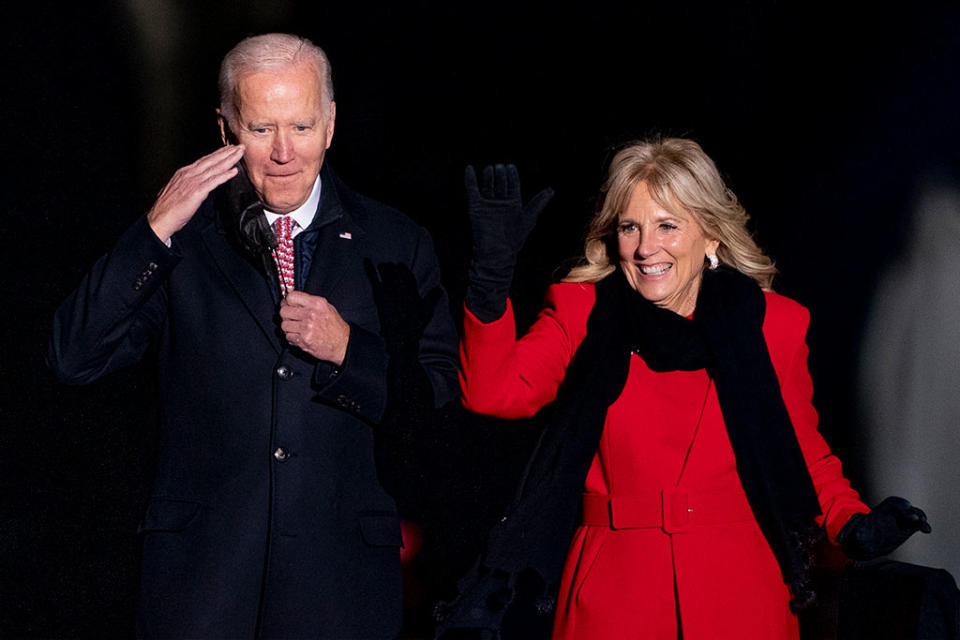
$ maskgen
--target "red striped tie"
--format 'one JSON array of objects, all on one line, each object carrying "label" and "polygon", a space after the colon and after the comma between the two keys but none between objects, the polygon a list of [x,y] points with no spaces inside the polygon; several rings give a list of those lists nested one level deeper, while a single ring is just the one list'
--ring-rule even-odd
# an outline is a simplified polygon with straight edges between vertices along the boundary
[{"label": "red striped tie", "polygon": [[272,225],[277,241],[277,247],[272,253],[277,266],[279,275],[281,293],[284,298],[288,291],[295,290],[294,249],[291,231],[297,223],[288,216],[281,216]]}]

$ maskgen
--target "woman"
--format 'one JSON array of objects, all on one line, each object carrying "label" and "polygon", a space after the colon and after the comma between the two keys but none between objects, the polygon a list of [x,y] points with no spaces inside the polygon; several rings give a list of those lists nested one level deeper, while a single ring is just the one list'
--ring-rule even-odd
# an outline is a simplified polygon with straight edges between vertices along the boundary
[{"label": "woman", "polygon": [[[559,580],[553,638],[798,638],[795,611],[812,601],[808,573],[811,548],[823,534],[856,558],[886,554],[918,529],[929,531],[923,513],[901,498],[889,498],[871,513],[841,473],[841,465],[818,432],[804,338],[809,320],[806,308],[770,290],[775,268],[746,231],[746,214],[702,149],[689,139],[665,139],[628,145],[614,157],[588,232],[583,263],[547,292],[547,305],[527,334],[517,340],[507,294],[517,251],[550,194],[542,193],[523,208],[515,168],[487,168],[480,188],[470,168],[467,179],[474,244],[463,339],[461,387],[467,409],[506,418],[528,417],[553,401],[552,412],[513,506],[491,535],[485,556],[471,580],[465,580],[451,627],[471,626],[462,619],[482,619],[476,607],[501,608],[521,579],[532,574],[548,585]],[[489,593],[490,578],[502,588]]]}]

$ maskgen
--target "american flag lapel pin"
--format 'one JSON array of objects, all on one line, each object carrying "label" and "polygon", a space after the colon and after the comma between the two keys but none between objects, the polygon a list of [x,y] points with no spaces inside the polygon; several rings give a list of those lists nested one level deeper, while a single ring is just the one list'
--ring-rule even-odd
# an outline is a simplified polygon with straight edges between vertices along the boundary
[{"label": "american flag lapel pin", "polygon": [[339,234],[339,237],[345,239],[349,240],[352,239],[352,235],[349,231],[344,231]]}]

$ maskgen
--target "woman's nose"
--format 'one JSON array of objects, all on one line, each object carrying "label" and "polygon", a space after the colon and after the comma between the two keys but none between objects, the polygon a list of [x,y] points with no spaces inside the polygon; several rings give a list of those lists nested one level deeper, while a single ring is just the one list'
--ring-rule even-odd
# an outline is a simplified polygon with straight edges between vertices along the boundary
[{"label": "woman's nose", "polygon": [[659,249],[659,243],[657,239],[656,234],[645,225],[640,229],[636,252],[639,258],[646,258],[655,254]]}]

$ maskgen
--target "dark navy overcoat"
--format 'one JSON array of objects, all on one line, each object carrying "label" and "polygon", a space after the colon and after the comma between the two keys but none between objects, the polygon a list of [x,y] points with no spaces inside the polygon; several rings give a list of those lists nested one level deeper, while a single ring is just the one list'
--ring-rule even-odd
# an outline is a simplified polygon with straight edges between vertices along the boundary
[{"label": "dark navy overcoat", "polygon": [[[80,385],[138,361],[151,349],[156,351],[161,407],[161,440],[153,490],[142,522],[143,550],[138,634],[147,637],[193,637],[390,638],[399,632],[401,612],[399,548],[401,537],[395,502],[378,483],[373,437],[385,409],[388,359],[365,261],[403,265],[412,272],[424,297],[441,283],[430,235],[399,212],[352,192],[324,165],[319,210],[304,237],[310,238],[310,270],[297,288],[328,299],[352,328],[346,359],[339,369],[286,345],[278,328],[276,283],[239,254],[227,240],[214,195],[166,247],[141,217],[96,265],[56,313],[49,360],[62,380]],[[420,360],[431,380],[438,405],[456,394],[456,334],[445,297],[440,300],[420,342]]]}]

